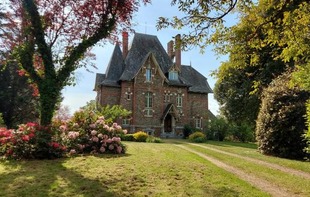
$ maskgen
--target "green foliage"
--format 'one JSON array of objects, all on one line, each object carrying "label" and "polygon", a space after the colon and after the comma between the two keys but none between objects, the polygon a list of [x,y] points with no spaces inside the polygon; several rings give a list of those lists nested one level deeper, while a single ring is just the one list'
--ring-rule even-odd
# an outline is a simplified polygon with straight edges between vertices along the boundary
[{"label": "green foliage", "polygon": [[135,140],[135,141],[140,142],[146,142],[146,141],[149,136],[148,134],[142,131],[139,131],[135,133],[134,132],[133,136]]},{"label": "green foliage", "polygon": [[134,141],[135,140],[133,134],[123,134],[125,135],[121,135],[121,140],[124,141]]},{"label": "green foliage", "polygon": [[116,154],[125,153],[126,149],[125,145],[121,143],[121,137],[128,132],[122,129],[117,123],[109,124],[106,122],[103,116],[99,116],[94,112],[85,110],[81,110],[76,112],[70,121],[62,122],[59,127],[59,123],[54,126],[54,130],[60,130],[59,136],[58,136],[67,148],[70,154],[83,153],[111,153]]},{"label": "green foliage", "polygon": [[193,30],[188,33],[183,35],[182,34],[183,46],[185,48],[191,45],[196,45],[200,47],[203,51],[213,38],[210,35],[211,29],[223,27],[223,18],[233,10],[236,6],[237,2],[242,5],[248,3],[248,0],[244,1],[238,1],[224,0],[220,1],[216,0],[201,1],[187,0],[173,0],[171,5],[178,7],[179,11],[184,13],[180,15],[183,17],[175,16],[170,19],[165,17],[161,17],[158,19],[157,28],[159,29],[172,27],[178,30],[187,27]]},{"label": "green foliage", "polygon": [[4,121],[2,115],[2,113],[0,113],[0,127],[4,125]]},{"label": "green foliage", "polygon": [[228,135],[229,129],[229,123],[222,117],[220,117],[208,123],[207,134],[208,139],[213,140],[223,141]]},{"label": "green foliage", "polygon": [[[123,117],[127,117],[132,113],[119,105],[114,105],[112,106],[108,105],[103,107],[97,106],[96,101],[94,100],[90,100],[92,101],[87,102],[86,106],[85,106],[80,109],[84,112],[82,113],[91,114],[96,114],[96,116],[104,116],[106,124],[110,124],[117,121],[119,118]],[[76,112],[77,114],[80,112]]]},{"label": "green foliage", "polygon": [[52,138],[53,132],[48,128],[42,127],[35,123],[28,123],[26,124],[19,125],[17,130],[8,130],[4,128],[0,128],[0,156],[10,159],[50,159],[55,158],[62,157],[65,150],[65,147],[60,144]]},{"label": "green foliage", "polygon": [[193,142],[199,143],[206,142],[207,139],[205,134],[203,132],[197,131],[195,132],[188,136],[190,137],[188,139]]},{"label": "green foliage", "polygon": [[116,121],[117,118],[124,117],[128,117],[131,113],[131,112],[123,108],[122,106],[118,105],[114,105],[112,106],[108,105],[99,109],[99,114],[105,117],[105,121],[108,123],[112,123]]},{"label": "green foliage", "polygon": [[5,123],[8,128],[16,128],[20,124],[27,122],[33,122],[38,121],[39,113],[38,109],[39,107],[39,98],[34,96],[33,95],[34,91],[32,87],[30,87],[26,76],[19,76],[18,72],[19,68],[15,63],[4,65],[0,65],[0,111],[3,115],[2,117]]},{"label": "green foliage", "polygon": [[307,156],[304,150],[306,147],[306,141],[303,136],[304,132],[306,128],[304,116],[306,112],[305,102],[310,96],[309,92],[304,91],[297,87],[289,87],[289,82],[291,77],[290,73],[286,73],[274,80],[272,84],[264,91],[263,96],[261,109],[257,120],[256,133],[256,137],[260,151],[265,154],[294,159],[302,159]]},{"label": "green foliage", "polygon": [[255,138],[254,137],[254,131],[253,127],[249,125],[246,123],[242,123],[241,125],[231,124],[229,126],[229,133],[234,141],[247,142],[253,142]]},{"label": "green foliage", "polygon": [[307,113],[306,111],[307,115],[306,114],[308,129],[306,131],[305,136],[304,134],[306,141],[307,139],[307,145],[308,145],[305,150],[309,155],[310,153],[310,100],[308,100],[307,103],[306,107]]},{"label": "green foliage", "polygon": [[151,143],[162,143],[162,140],[160,138],[152,136],[149,135],[146,140],[146,142]]},{"label": "green foliage", "polygon": [[193,128],[189,125],[184,125],[183,132],[183,136],[185,139],[188,138],[189,135],[193,132]]}]

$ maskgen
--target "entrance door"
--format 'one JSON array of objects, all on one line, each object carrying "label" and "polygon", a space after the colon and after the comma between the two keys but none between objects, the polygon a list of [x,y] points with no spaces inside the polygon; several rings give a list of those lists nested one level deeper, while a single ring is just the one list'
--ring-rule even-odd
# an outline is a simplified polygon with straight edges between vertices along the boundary
[{"label": "entrance door", "polygon": [[164,122],[164,130],[165,128],[164,132],[168,133],[172,132],[172,116],[169,114],[167,114],[167,115]]}]

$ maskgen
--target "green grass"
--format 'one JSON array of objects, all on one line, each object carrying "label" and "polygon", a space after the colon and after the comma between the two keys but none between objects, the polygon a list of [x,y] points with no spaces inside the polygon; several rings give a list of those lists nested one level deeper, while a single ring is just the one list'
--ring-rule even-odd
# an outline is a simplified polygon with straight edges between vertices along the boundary
[{"label": "green grass", "polygon": [[[30,161],[1,161],[0,166],[0,196],[100,196],[198,196],[270,196],[259,190],[233,175],[215,166],[209,162],[194,154],[180,148],[170,143],[155,144],[145,143],[125,142],[128,146],[128,151],[126,155],[122,156],[103,155],[97,156],[88,156],[60,159],[56,160]],[[172,142],[183,143],[183,141],[170,141]]]},{"label": "green grass", "polygon": [[[128,151],[126,155],[91,155],[53,160],[13,161],[0,161],[0,196],[83,196],[87,197],[98,196],[170,196],[270,196],[257,189],[234,175],[219,168],[208,161],[175,145],[182,144],[208,156],[212,157],[255,176],[268,181],[276,185],[287,188],[291,193],[302,196],[307,196],[310,192],[310,180],[283,172],[249,161],[188,144],[186,140],[166,140],[160,144],[148,143],[126,142],[128,146]],[[245,157],[253,158],[310,173],[310,162],[303,162],[265,156],[258,152],[254,143],[217,142],[209,141],[200,145],[236,154]]]},{"label": "green grass", "polygon": [[[290,174],[258,164],[254,162],[249,161],[224,154],[219,153],[212,150],[207,149],[193,145],[185,145],[197,151],[217,159],[232,166],[242,170],[245,172],[256,176],[269,181],[276,185],[283,187],[290,191],[292,193],[297,194],[301,196],[308,196],[310,193],[310,180],[305,178]],[[301,171],[308,172],[310,166],[310,162],[302,162],[277,158],[272,158],[267,156],[261,155],[257,152],[252,154],[257,156],[252,158],[260,159],[267,162],[274,161],[278,161],[276,163],[280,164],[285,167],[292,166]],[[235,146],[233,151],[229,151],[236,154],[244,156],[244,148],[242,148]],[[205,146],[214,148],[214,146],[207,144],[202,144]],[[220,150],[229,150],[224,148],[223,148]],[[250,151],[251,148],[247,150]]]},{"label": "green grass", "polygon": [[299,161],[281,158],[269,156],[264,155],[258,152],[257,147],[257,145],[253,143],[248,143],[230,142],[226,142],[208,141],[207,143],[203,144],[209,147],[214,148],[243,156],[261,160],[272,163],[280,165],[309,173],[310,173],[310,162],[303,161]]}]

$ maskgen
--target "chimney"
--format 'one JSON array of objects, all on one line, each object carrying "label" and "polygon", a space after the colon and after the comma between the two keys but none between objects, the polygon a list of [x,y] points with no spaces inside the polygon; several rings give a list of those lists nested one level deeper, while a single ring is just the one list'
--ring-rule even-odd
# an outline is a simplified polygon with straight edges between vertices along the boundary
[{"label": "chimney", "polygon": [[174,47],[173,49],[174,45],[174,43],[171,39],[171,41],[167,43],[167,51],[168,55],[172,60],[174,57]]},{"label": "chimney", "polygon": [[124,32],[126,31],[122,32],[122,44],[123,52],[122,50],[123,54],[123,58],[125,59],[128,53],[128,32]]},{"label": "chimney", "polygon": [[180,34],[179,34],[175,36],[175,62],[176,66],[180,71],[181,67],[181,38]]}]

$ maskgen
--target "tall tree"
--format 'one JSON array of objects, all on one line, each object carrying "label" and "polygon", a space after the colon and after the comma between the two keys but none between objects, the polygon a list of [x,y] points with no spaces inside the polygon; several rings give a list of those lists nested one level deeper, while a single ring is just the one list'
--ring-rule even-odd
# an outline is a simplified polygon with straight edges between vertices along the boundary
[{"label": "tall tree", "polygon": [[16,64],[11,64],[5,67],[0,65],[0,112],[3,116],[4,122],[8,128],[13,128],[20,124],[27,122],[34,122],[38,121],[38,98],[35,94],[34,89],[28,84],[26,76],[20,76],[18,72],[17,73],[18,67]]},{"label": "tall tree", "polygon": [[[308,1],[304,0],[293,1],[293,0],[278,1],[274,0],[268,1],[263,0],[255,1],[248,0],[244,1],[232,0],[217,1],[209,0],[205,1],[179,0],[173,0],[172,4],[178,6],[179,10],[185,14],[180,17],[176,16],[171,19],[160,17],[158,25],[159,28],[171,27],[180,28],[186,27],[190,29],[189,33],[184,34],[185,48],[187,44],[199,45],[203,50],[207,45],[211,43],[216,45],[216,51],[220,54],[230,54],[230,59],[226,64],[230,64],[229,68],[240,69],[248,67],[256,67],[255,71],[250,73],[246,72],[244,76],[250,76],[254,92],[263,88],[287,66],[295,66],[299,69],[296,73],[296,81],[302,86],[309,87],[309,81],[307,76],[310,72],[309,65],[309,28],[310,18],[309,14],[310,8]],[[225,26],[225,17],[232,12],[239,18],[239,24],[231,26]],[[218,83],[223,82],[224,74],[218,74],[219,79]],[[252,77],[256,73],[260,73],[261,77]],[[228,78],[232,79],[231,75],[227,74]],[[269,76],[263,75],[269,72]]]},{"label": "tall tree", "polygon": [[[21,68],[38,88],[40,105],[40,123],[43,125],[50,125],[54,110],[61,91],[70,81],[73,71],[82,66],[82,60],[88,55],[89,49],[101,40],[106,38],[115,39],[117,34],[121,29],[130,27],[130,21],[134,12],[138,9],[139,4],[139,0],[87,0],[83,1],[69,0],[5,0],[5,10],[6,18],[4,22],[8,25],[2,30],[3,37],[0,41],[1,50],[9,50],[17,61]],[[143,0],[147,4],[150,0]]]}]

